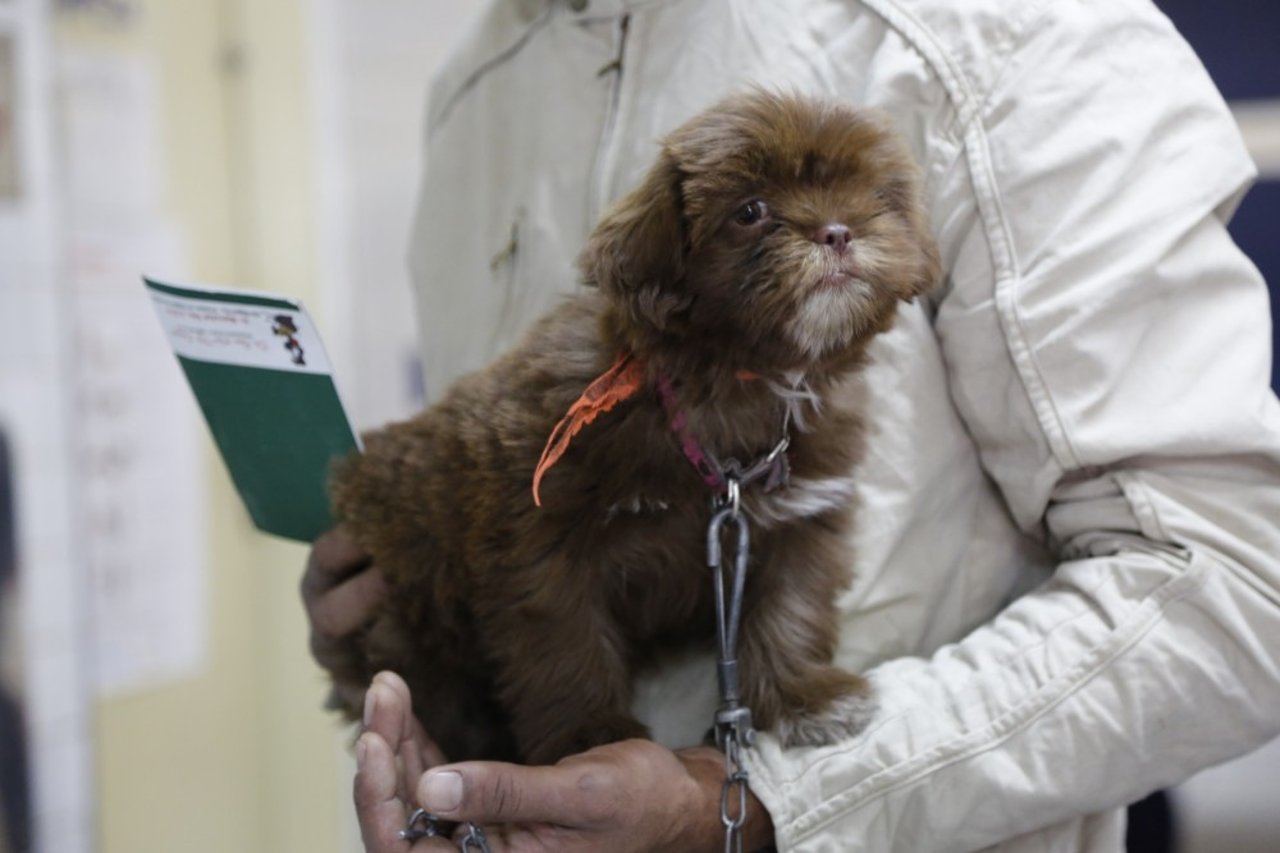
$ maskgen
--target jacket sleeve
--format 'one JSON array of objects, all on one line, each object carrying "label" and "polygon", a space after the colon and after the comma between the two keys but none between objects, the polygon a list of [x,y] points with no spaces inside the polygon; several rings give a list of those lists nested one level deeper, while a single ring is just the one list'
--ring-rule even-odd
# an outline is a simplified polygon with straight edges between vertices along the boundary
[{"label": "jacket sleeve", "polygon": [[1142,3],[1050,3],[961,132],[963,155],[934,186],[934,214],[951,275],[935,319],[955,402],[1015,520],[1045,537],[1059,562],[1051,578],[968,636],[925,659],[889,660],[869,673],[881,701],[877,718],[859,738],[827,748],[783,751],[767,735],[748,758],[752,787],[772,812],[780,850],[952,851],[977,849],[1127,802],[1264,743],[1280,729],[1280,408],[1268,385],[1271,355],[1266,287],[1224,228],[1253,172],[1229,113],[1194,56],[1163,17]]}]

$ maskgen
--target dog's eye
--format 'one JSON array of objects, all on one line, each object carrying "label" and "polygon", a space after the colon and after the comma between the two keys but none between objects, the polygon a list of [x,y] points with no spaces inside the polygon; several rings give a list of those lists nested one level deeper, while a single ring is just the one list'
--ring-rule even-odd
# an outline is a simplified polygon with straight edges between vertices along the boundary
[{"label": "dog's eye", "polygon": [[763,200],[756,199],[749,202],[739,209],[735,215],[734,221],[739,225],[746,227],[755,225],[769,218],[769,207]]}]

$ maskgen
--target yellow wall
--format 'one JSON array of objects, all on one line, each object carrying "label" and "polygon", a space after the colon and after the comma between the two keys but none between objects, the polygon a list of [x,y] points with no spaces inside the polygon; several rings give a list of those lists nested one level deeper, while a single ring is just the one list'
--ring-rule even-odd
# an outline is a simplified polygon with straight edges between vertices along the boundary
[{"label": "yellow wall", "polygon": [[[320,710],[325,681],[306,653],[306,628],[296,590],[306,549],[255,534],[210,447],[205,449],[209,474],[208,656],[205,670],[196,678],[98,705],[95,737],[100,850],[104,853],[254,853],[330,853],[339,849],[343,821],[339,808],[350,785],[339,745],[346,738],[335,721]],[[157,71],[162,102],[162,149],[169,171],[164,214],[178,222],[186,235],[193,278],[289,292],[319,307],[323,302],[314,291],[311,156],[306,71],[309,58],[304,0],[139,0],[135,19],[125,28],[81,13],[63,14],[57,25],[60,49],[90,47],[146,57]]]}]

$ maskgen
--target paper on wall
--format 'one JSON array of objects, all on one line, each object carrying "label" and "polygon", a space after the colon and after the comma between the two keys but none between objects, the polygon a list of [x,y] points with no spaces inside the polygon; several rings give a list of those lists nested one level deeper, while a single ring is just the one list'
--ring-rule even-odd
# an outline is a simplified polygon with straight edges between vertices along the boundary
[{"label": "paper on wall", "polygon": [[99,695],[110,696],[145,689],[194,675],[202,669],[207,655],[204,494],[197,416],[148,300],[136,293],[136,270],[149,262],[173,268],[180,266],[181,244],[174,228],[157,227],[134,238],[78,232],[74,239],[76,298],[76,371],[78,390],[79,471],[90,591],[94,679]]}]

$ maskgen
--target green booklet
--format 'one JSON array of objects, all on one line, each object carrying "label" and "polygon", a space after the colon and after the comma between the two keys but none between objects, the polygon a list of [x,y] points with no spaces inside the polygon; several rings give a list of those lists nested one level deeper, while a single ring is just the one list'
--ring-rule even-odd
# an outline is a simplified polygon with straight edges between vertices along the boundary
[{"label": "green booklet", "polygon": [[144,277],[161,322],[211,430],[222,457],[255,525],[264,532],[308,542],[332,525],[327,488],[328,473],[333,459],[359,449],[359,441],[346,416],[317,329],[299,301],[274,294],[167,283]]}]

